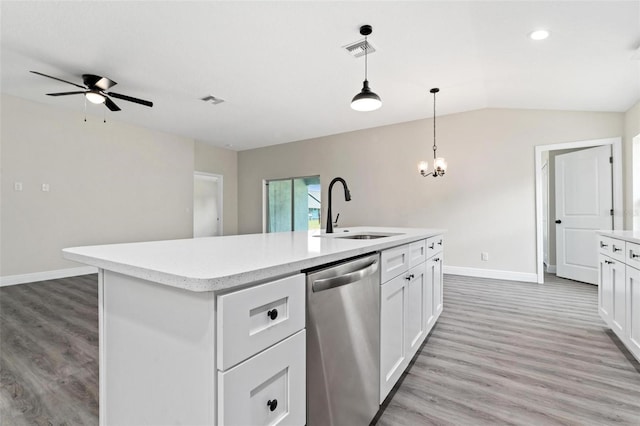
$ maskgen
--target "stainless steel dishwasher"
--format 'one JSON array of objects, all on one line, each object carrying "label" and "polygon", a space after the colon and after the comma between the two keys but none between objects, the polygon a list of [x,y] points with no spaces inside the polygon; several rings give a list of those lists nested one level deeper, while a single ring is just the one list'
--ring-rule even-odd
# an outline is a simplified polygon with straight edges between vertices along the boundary
[{"label": "stainless steel dishwasher", "polygon": [[349,260],[317,270],[307,271],[306,287],[307,313],[307,426],[349,426],[368,425],[378,411],[379,381],[379,300],[380,289],[379,266],[379,253]]}]

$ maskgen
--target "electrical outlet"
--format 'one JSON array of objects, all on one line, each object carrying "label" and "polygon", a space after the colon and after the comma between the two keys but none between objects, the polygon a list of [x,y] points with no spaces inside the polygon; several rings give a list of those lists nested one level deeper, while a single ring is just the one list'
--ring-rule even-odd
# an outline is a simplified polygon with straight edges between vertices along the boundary
[{"label": "electrical outlet", "polygon": [[44,192],[49,192],[50,190],[50,185],[46,183],[43,183],[41,186],[41,190]]},{"label": "electrical outlet", "polygon": [[481,252],[481,260],[484,261],[488,261],[489,259],[489,254],[486,252]]},{"label": "electrical outlet", "polygon": [[23,191],[23,183],[21,182],[14,182],[14,191]]}]

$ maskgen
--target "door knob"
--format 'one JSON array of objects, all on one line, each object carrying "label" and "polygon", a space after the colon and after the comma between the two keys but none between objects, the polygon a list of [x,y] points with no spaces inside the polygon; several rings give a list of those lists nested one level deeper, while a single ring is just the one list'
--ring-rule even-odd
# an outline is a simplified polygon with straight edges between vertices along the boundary
[{"label": "door knob", "polygon": [[556,225],[557,224],[560,224],[561,222],[561,220],[555,220]]}]

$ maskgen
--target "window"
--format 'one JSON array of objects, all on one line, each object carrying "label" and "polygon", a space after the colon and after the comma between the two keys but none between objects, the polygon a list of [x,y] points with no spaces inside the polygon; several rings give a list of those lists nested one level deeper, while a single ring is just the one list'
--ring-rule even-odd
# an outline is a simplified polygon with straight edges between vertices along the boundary
[{"label": "window", "polygon": [[265,227],[266,232],[302,231],[312,229],[319,229],[321,220],[320,215],[321,204],[320,199],[320,177],[315,175],[310,177],[301,177],[269,180],[265,181],[266,189]]}]

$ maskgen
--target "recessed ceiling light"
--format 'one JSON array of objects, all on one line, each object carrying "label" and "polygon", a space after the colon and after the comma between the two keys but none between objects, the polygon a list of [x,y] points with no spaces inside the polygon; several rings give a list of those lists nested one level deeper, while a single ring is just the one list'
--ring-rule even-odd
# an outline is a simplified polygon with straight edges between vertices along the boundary
[{"label": "recessed ceiling light", "polygon": [[543,40],[549,37],[550,34],[548,30],[541,29],[533,31],[529,35],[529,37],[533,40]]}]

